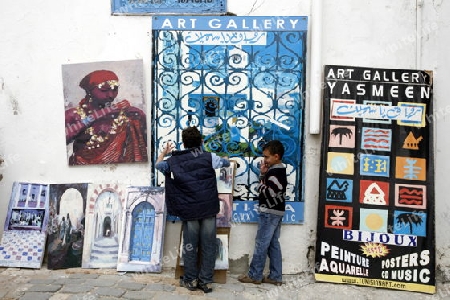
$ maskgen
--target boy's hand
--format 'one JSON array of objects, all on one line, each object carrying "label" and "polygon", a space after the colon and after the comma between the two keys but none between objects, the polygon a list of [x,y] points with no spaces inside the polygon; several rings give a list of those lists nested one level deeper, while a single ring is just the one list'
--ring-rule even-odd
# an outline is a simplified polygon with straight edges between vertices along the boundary
[{"label": "boy's hand", "polygon": [[263,160],[260,165],[260,174],[263,175],[268,171],[268,168],[267,164],[263,163],[265,162]]},{"label": "boy's hand", "polygon": [[170,141],[168,141],[163,149],[164,156],[168,155],[174,148],[174,144]]},{"label": "boy's hand", "polygon": [[172,142],[170,141],[168,141],[162,150],[158,157],[156,161],[156,163],[163,161],[165,156],[169,154],[174,148],[174,146]]}]

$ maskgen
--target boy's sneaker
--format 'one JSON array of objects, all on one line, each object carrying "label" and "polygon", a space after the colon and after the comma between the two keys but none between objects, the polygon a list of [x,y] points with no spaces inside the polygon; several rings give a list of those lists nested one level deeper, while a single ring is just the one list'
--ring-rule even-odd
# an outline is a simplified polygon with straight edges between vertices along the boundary
[{"label": "boy's sneaker", "polygon": [[184,280],[184,279],[181,275],[180,277],[180,286],[182,287],[186,287],[188,290],[193,291],[197,290],[198,281],[199,280],[195,279],[189,282]]},{"label": "boy's sneaker", "polygon": [[197,287],[202,290],[203,290],[204,293],[209,293],[213,291],[212,286],[212,284],[210,283],[206,283],[198,282],[198,286]]},{"label": "boy's sneaker", "polygon": [[273,284],[277,286],[281,286],[282,284],[282,282],[280,281],[276,281],[272,279],[271,279],[267,276],[265,276],[262,281],[262,283],[266,283]]},{"label": "boy's sneaker", "polygon": [[247,275],[241,275],[238,277],[238,281],[243,282],[241,283],[246,283],[261,284],[261,280],[255,280],[251,278]]}]

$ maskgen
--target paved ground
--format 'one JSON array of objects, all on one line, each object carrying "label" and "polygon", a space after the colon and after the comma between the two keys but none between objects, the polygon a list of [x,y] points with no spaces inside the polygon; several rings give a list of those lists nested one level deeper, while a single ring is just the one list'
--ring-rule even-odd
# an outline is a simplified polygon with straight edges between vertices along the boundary
[{"label": "paved ground", "polygon": [[385,300],[398,299],[418,300],[427,299],[450,299],[450,283],[437,283],[437,294],[431,295],[420,293],[380,289],[343,284],[321,283],[314,281],[313,275],[294,275],[284,276],[284,284],[280,287],[267,284],[256,285],[250,284],[242,284],[237,281],[238,274],[228,274],[226,284],[213,284],[214,292],[207,294],[197,290],[193,292],[179,286],[178,281],[174,277],[174,271],[166,270],[160,274],[148,274],[122,273],[108,269],[95,270],[78,268],[62,270],[49,270],[44,267],[38,270],[14,268],[0,268],[0,299],[42,300],[47,299],[58,300],[135,299],[162,299],[166,300],[177,299],[221,299],[225,300],[264,299],[284,299],[288,300],[305,299],[346,299],[381,299]]}]

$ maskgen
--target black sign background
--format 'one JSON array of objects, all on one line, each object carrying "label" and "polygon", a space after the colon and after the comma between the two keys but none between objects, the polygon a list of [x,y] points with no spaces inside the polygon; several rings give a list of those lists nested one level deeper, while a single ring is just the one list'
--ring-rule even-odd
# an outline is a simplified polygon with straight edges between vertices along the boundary
[{"label": "black sign background", "polygon": [[[327,65],[324,69],[323,112],[323,129],[316,251],[316,280],[406,290],[435,293],[435,255],[433,122],[441,115],[433,110],[432,72],[416,70],[380,69],[346,66],[335,66]],[[411,109],[423,110],[421,121],[409,119]],[[376,118],[368,112],[377,112],[382,117]]]}]

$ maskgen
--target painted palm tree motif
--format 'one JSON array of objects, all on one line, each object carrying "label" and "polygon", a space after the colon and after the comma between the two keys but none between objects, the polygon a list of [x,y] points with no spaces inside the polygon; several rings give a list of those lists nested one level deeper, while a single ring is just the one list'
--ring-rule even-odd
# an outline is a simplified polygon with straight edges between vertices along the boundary
[{"label": "painted palm tree motif", "polygon": [[413,224],[417,226],[422,224],[423,221],[421,215],[414,213],[402,213],[397,216],[397,224],[399,225],[406,224],[404,225],[409,225],[410,233],[411,235],[413,232]]},{"label": "painted palm tree motif", "polygon": [[334,128],[331,132],[331,135],[338,136],[339,134],[339,144],[342,145],[342,140],[343,136],[347,136],[350,139],[353,133],[352,130],[346,127],[336,127],[338,128]]}]

